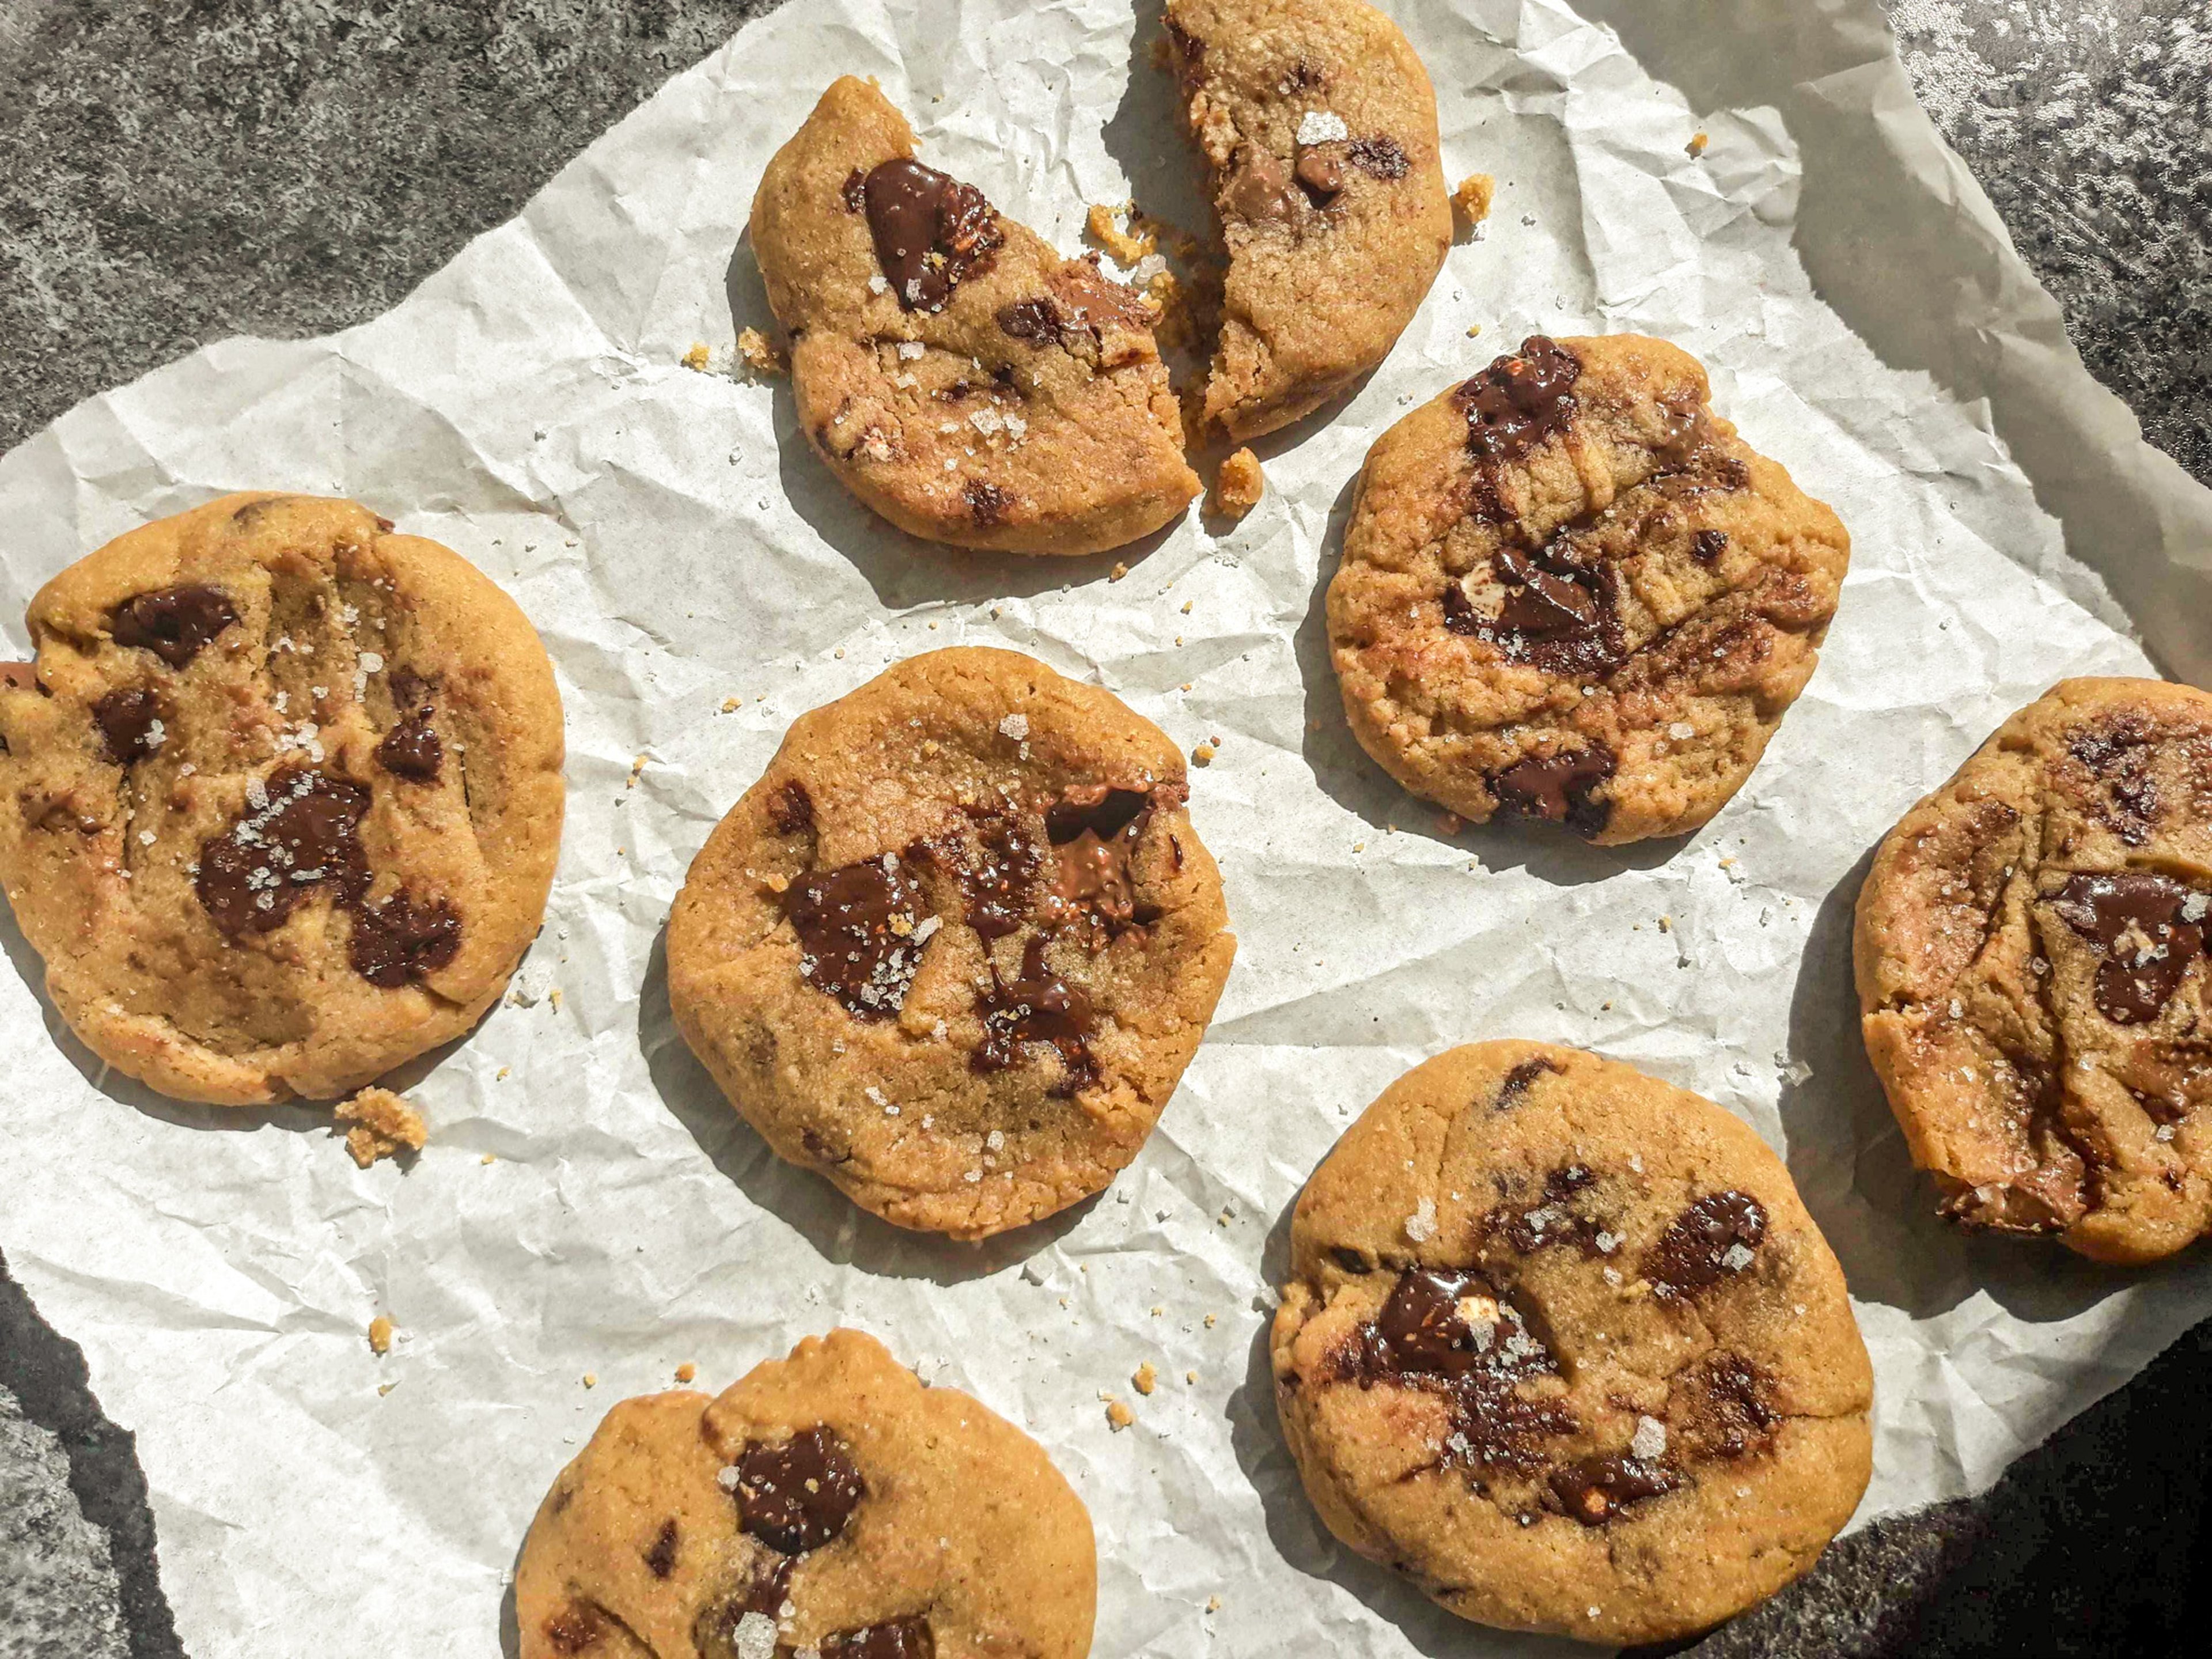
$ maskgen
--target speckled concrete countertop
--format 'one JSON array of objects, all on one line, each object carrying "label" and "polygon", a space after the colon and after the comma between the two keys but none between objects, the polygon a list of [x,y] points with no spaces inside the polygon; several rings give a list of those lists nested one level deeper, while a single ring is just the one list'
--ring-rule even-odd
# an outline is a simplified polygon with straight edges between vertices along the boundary
[{"label": "speckled concrete countertop", "polygon": [[[81,400],[226,334],[316,335],[383,312],[477,232],[508,218],[544,180],[613,121],[773,0],[0,0],[0,449]],[[2150,438],[2212,484],[2212,18],[2203,0],[1887,0],[1920,97],[2002,211],[2019,247],[2058,299],[2090,369],[2131,404]],[[2068,1426],[1983,1498],[1887,1520],[1834,1547],[1809,1578],[1695,1647],[1698,1656],[2157,1654],[2185,1650],[2212,1569],[2212,1323],[2192,1331],[2131,1384]],[[102,1416],[75,1347],[43,1322],[0,1263],[0,1659],[149,1659],[181,1654],[162,1594],[153,1528],[130,1437]],[[1713,0],[1703,26],[1730,12],[1787,0]]]}]

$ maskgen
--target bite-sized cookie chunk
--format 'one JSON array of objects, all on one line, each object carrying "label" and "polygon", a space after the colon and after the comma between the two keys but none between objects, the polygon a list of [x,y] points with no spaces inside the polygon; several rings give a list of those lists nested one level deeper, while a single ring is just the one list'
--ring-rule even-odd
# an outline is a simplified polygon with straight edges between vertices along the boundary
[{"label": "bite-sized cookie chunk", "polygon": [[2212,696],[2160,681],[2114,678],[2067,680],[2002,724],[1948,783],[1911,810],[1881,845],[1858,900],[1854,951],[1866,1046],[1917,1164],[1935,1173],[1944,1213],[1966,1224],[2018,1233],[2049,1233],[2096,1260],[2139,1263],[2172,1254],[2212,1228],[2212,1145],[2204,1107],[2212,1101],[2212,964],[2204,961],[2212,904]]},{"label": "bite-sized cookie chunk", "polygon": [[1746,1125],[1704,1099],[1577,1049],[1496,1041],[1450,1050],[1399,1079],[1359,1117],[1310,1182],[1293,1214],[1291,1272],[1271,1339],[1279,1417],[1309,1494],[1333,1533],[1361,1554],[1393,1566],[1453,1613],[1488,1624],[1619,1644],[1694,1633],[1758,1601],[1808,1569],[1853,1511],[1870,1475],[1872,1376],[1838,1265],[1778,1160]]},{"label": "bite-sized cookie chunk", "polygon": [[1554,341],[1540,337],[1400,421],[1370,449],[1328,605],[1332,653],[1351,726],[1367,751],[1406,787],[1478,823],[1498,815],[1551,820],[1602,845],[1684,833],[1707,821],[1738,790],[1812,672],[1849,559],[1849,538],[1834,513],[1798,490],[1783,467],[1752,452],[1707,404],[1708,380],[1694,359],[1659,340],[1620,336]]},{"label": "bite-sized cookie chunk", "polygon": [[563,804],[562,710],[550,662],[521,610],[471,564],[349,502],[294,495],[235,495],[137,529],[76,562],[40,590],[27,615],[37,659],[0,685],[0,874],[24,935],[46,960],[47,993],[72,1029],[102,1059],[167,1095],[228,1105],[339,1097],[469,1028],[497,997],[539,926],[557,854]]},{"label": "bite-sized cookie chunk", "polygon": [[792,339],[791,368],[800,427],[839,479],[871,508],[915,536],[967,547],[1032,554],[1082,555],[1118,546],[1158,530],[1181,513],[1201,486],[1184,460],[1179,409],[1152,335],[1152,311],[1139,295],[1103,276],[1092,260],[1065,260],[1034,233],[999,214],[978,191],[916,161],[911,129],[872,82],[846,76],[830,87],[803,127],[771,160],[753,204],[750,232],[771,307]]},{"label": "bite-sized cookie chunk", "polygon": [[787,1358],[763,1363],[717,1398],[689,1390],[630,1399],[612,1408],[585,1449],[558,1476],[532,1524],[515,1574],[514,1595],[522,1659],[1081,1659],[1090,1652],[1096,1599],[1095,1545],[1083,1504],[1033,1440],[962,1392],[924,1386],[871,1337],[842,1328],[801,1342]]},{"label": "bite-sized cookie chunk", "polygon": [[1103,1188],[1140,1148],[1204,1034],[1234,954],[1216,867],[1189,823],[1184,763],[1165,735],[1111,696],[1014,652],[960,647],[914,658],[794,724],[765,774],[725,817],[695,860],[669,921],[668,979],[677,1026],[731,1099],[783,1158],[823,1173],[865,1207],[901,1225],[978,1238],[1047,1216]]},{"label": "bite-sized cookie chunk", "polygon": [[1169,0],[1165,10],[1169,61],[1180,76],[1186,124],[1212,172],[1212,193],[1228,254],[1220,336],[1205,398],[1205,416],[1240,441],[1279,428],[1321,405],[1383,359],[1426,295],[1450,245],[1452,216],[1442,168],[1434,90],[1417,56],[1392,21],[1360,0]]}]

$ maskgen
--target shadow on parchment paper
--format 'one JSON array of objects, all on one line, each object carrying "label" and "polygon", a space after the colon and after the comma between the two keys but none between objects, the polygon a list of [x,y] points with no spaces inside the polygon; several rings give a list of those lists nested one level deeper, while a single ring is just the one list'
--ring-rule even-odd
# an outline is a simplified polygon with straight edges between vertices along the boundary
[{"label": "shadow on parchment paper", "polygon": [[1939,1218],[1933,1178],[1915,1169],[1862,1041],[1852,965],[1853,911],[1874,854],[1870,848],[1823,901],[1809,931],[1790,1010],[1790,1054],[1813,1069],[1804,1082],[1783,1085],[1778,1108],[1789,1143],[1788,1166],[1802,1199],[1838,1257],[1853,1297],[1896,1308],[1919,1320],[1941,1315],[1983,1290],[2014,1317],[2034,1323],[2071,1319],[2111,1294],[2142,1282],[2142,1272],[2101,1267],[2050,1240],[2014,1240],[1963,1229]]},{"label": "shadow on parchment paper", "polygon": [[780,1158],[731,1103],[674,1027],[667,982],[665,924],[654,941],[639,1001],[639,1044],[658,1095],[716,1167],[754,1202],[803,1236],[825,1262],[890,1278],[927,1279],[945,1286],[986,1277],[1030,1257],[1075,1228],[1103,1194],[1096,1194],[1042,1221],[974,1243],[896,1227],[856,1206],[825,1177]]},{"label": "shadow on parchment paper", "polygon": [[1550,884],[1566,888],[1601,881],[1626,870],[1650,870],[1664,865],[1686,844],[1686,836],[1612,848],[1593,848],[1557,825],[1494,822],[1444,833],[1443,809],[1406,791],[1367,755],[1350,729],[1331,656],[1326,610],[1327,591],[1340,562],[1343,538],[1358,489],[1357,475],[1340,489],[1329,511],[1312,599],[1293,641],[1294,652],[1304,691],[1304,726],[1300,747],[1318,788],[1380,833],[1407,835],[1461,850],[1492,872],[1521,869]]},{"label": "shadow on parchment paper", "polygon": [[[1146,538],[1103,553],[1073,557],[994,553],[950,547],[913,537],[871,511],[842,485],[807,442],[800,427],[790,377],[785,374],[770,381],[779,458],[779,479],[787,503],[828,544],[867,580],[881,605],[897,611],[934,603],[982,604],[995,599],[1028,598],[1058,589],[1108,580],[1117,564],[1133,569],[1173,535],[1182,521],[1180,517]],[[747,230],[738,243],[726,272],[726,291],[734,330],[753,327],[779,340],[782,333],[769,305]]]},{"label": "shadow on parchment paper", "polygon": [[[1780,113],[1802,167],[1792,243],[1815,293],[1892,369],[1923,372],[1969,406],[1987,399],[1987,417],[2032,483],[2039,505],[2060,520],[2071,550],[2090,544],[2158,545],[2163,537],[2156,504],[2109,487],[2112,469],[2082,464],[2082,429],[2020,408],[2008,390],[1986,329],[1961,330],[1961,313],[1976,317],[2019,294],[1999,294],[1986,267],[1961,278],[1957,210],[1889,145],[1864,143],[1863,107],[1887,75],[1894,107],[1876,113],[1921,119],[1889,33],[1854,41],[1813,8],[1776,6],[1769,0],[1574,0],[1582,16],[1610,26],[1646,73],[1680,91],[1694,114],[1771,105]],[[2145,589],[2148,562],[2095,568],[2126,611],[2141,617],[2160,596]],[[2073,355],[2060,312],[2048,298],[2033,309],[2025,333],[2060,356]]]},{"label": "shadow on parchment paper", "polygon": [[[1453,1659],[1469,1652],[1485,1632],[1434,1603],[1402,1577],[1349,1549],[1331,1534],[1310,1503],[1281,1432],[1275,1405],[1270,1344],[1272,1321],[1261,1325],[1253,1338],[1245,1382],[1231,1394],[1226,1409],[1234,1455],[1263,1507],[1269,1540],[1285,1562],[1304,1575],[1335,1584],[1401,1632],[1413,1647],[1431,1659]],[[1276,1218],[1263,1245],[1262,1274],[1268,1285],[1280,1285],[1288,1276],[1295,1197]],[[1509,1638],[1516,1655],[1555,1654],[1561,1659],[1591,1654],[1593,1649],[1565,1639],[1515,1634]]]}]

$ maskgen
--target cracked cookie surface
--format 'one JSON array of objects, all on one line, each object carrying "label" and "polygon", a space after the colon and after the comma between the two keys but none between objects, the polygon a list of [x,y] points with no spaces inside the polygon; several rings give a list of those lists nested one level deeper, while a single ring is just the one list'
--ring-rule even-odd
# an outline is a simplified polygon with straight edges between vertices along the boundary
[{"label": "cracked cookie surface", "polygon": [[37,656],[0,685],[0,872],[24,935],[46,960],[47,993],[74,1031],[104,1060],[176,1097],[232,1105],[340,1097],[469,1028],[498,996],[539,925],[558,850],[563,804],[561,706],[549,659],[515,603],[459,556],[343,501],[258,494],[230,495],[130,532],[70,567],[36,594],[26,617]]},{"label": "cracked cookie surface", "polygon": [[1119,546],[1156,531],[1180,514],[1201,486],[1184,459],[1180,413],[1154,338],[1150,305],[1085,259],[1065,259],[1031,231],[998,213],[977,190],[917,161],[910,127],[872,82],[847,76],[831,85],[799,131],[770,161],[753,204],[750,233],[772,309],[790,337],[793,387],[802,431],[841,482],[873,511],[915,536],[966,547],[1029,554],[1082,555]]},{"label": "cracked cookie surface", "polygon": [[1179,76],[1185,125],[1212,172],[1212,197],[1228,255],[1219,338],[1204,398],[1204,415],[1239,442],[1279,428],[1317,408],[1383,359],[1422,301],[1441,267],[1452,235],[1433,88],[1413,49],[1389,18],[1359,0],[1169,0],[1165,11],[1167,64]]},{"label": "cracked cookie surface", "polygon": [[1080,1659],[1090,1651],[1096,1601],[1095,1546],[1088,1512],[1041,1449],[1024,1433],[960,1391],[924,1386],[871,1337],[841,1328],[759,1365],[719,1396],[680,1390],[621,1401],[554,1483],[531,1526],[515,1573],[515,1607],[523,1659]]},{"label": "cracked cookie surface", "polygon": [[1949,781],[1909,811],[1879,848],[1857,902],[1854,952],[1866,1046],[1917,1164],[1935,1173],[1943,1213],[1969,1225],[2056,1237],[2089,1257],[2125,1264],[2165,1257],[2212,1228],[2212,1151],[2203,1108],[2212,1100],[2212,964],[2203,960],[2212,909],[2212,696],[2154,679],[2095,678],[2065,681],[2006,721]]},{"label": "cracked cookie surface", "polygon": [[1496,1041],[1449,1051],[1400,1078],[1356,1121],[1307,1185],[1292,1218],[1291,1273],[1271,1337],[1279,1417],[1310,1495],[1333,1533],[1360,1553],[1393,1566],[1453,1613],[1489,1624],[1619,1644],[1694,1633],[1753,1604],[1807,1570],[1854,1510],[1870,1474],[1872,1375],[1838,1266],[1779,1162],[1747,1126],[1703,1099],[1581,1050]]},{"label": "cracked cookie surface", "polygon": [[1689,355],[1656,339],[1618,336],[1555,341],[1540,337],[1400,421],[1370,449],[1327,604],[1332,654],[1351,726],[1365,750],[1405,787],[1477,823],[1501,815],[1553,822],[1602,845],[1681,834],[1705,823],[1741,787],[1812,673],[1849,560],[1849,537],[1832,510],[1800,492],[1782,466],[1753,453],[1710,407],[1705,372]]},{"label": "cracked cookie surface", "polygon": [[1051,1214],[1105,1187],[1143,1145],[1203,1035],[1234,956],[1217,870],[1188,817],[1185,764],[1166,736],[1101,689],[1076,684],[1018,653],[963,647],[914,658],[794,723],[765,773],[726,815],[696,859],[672,912],[666,954],[677,1026],[732,1101],[783,1158],[824,1174],[863,1206],[901,1225],[978,1238]]}]

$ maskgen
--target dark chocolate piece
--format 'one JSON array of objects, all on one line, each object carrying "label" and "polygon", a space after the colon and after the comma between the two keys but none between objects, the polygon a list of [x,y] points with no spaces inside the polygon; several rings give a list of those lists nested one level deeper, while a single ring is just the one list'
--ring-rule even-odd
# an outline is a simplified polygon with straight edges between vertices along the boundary
[{"label": "dark chocolate piece", "polygon": [[1389,181],[1403,179],[1410,167],[1404,149],[1395,140],[1386,137],[1366,137],[1352,139],[1346,148],[1346,157],[1352,163],[1376,179]]},{"label": "dark chocolate piece", "polygon": [[228,830],[210,837],[201,845],[195,892],[217,928],[231,939],[275,930],[314,890],[327,890],[340,905],[351,905],[368,891],[372,876],[356,832],[372,799],[368,787],[305,768],[283,768],[249,794],[247,808]]},{"label": "dark chocolate piece", "polygon": [[1507,1109],[1517,1103],[1537,1079],[1546,1073],[1559,1073],[1562,1070],[1555,1062],[1546,1057],[1539,1056],[1519,1063],[1510,1069],[1501,1083],[1493,1106],[1494,1109]]},{"label": "dark chocolate piece", "polygon": [[1618,667],[1628,653],[1615,614],[1613,577],[1607,564],[1584,556],[1564,533],[1533,553],[1509,545],[1494,556],[1492,571],[1506,592],[1495,618],[1474,618],[1454,628],[1496,646],[1511,661],[1533,663],[1552,673],[1600,678]]},{"label": "dark chocolate piece", "polygon": [[1765,1236],[1767,1218],[1762,1206],[1748,1194],[1730,1188],[1701,1197],[1685,1209],[1644,1258],[1640,1273],[1650,1282],[1655,1294],[1663,1299],[1685,1297],[1745,1269]]},{"label": "dark chocolate piece", "polygon": [[1725,532],[1705,528],[1695,532],[1692,540],[1692,556],[1701,562],[1710,564],[1715,563],[1728,545],[1729,538]]},{"label": "dark chocolate piece", "polygon": [[2181,984],[2191,963],[2205,948],[2206,897],[2172,878],[2153,872],[2130,872],[2072,876],[2052,900],[2052,909],[2078,934],[2092,942],[2104,957],[2094,976],[2094,996],[2100,1012],[2116,1024],[2142,1024],[2156,1018]]},{"label": "dark chocolate piece", "polygon": [[1524,339],[1519,355],[1503,356],[1462,386],[1457,395],[1467,412],[1469,448],[1478,462],[1493,465],[1519,459],[1546,439],[1566,428],[1576,410],[1572,390],[1582,368],[1578,358],[1548,337],[1539,335]]},{"label": "dark chocolate piece", "polygon": [[1014,1064],[1024,1042],[1046,1042],[1059,1051],[1066,1075],[1050,1092],[1061,1097],[1071,1095],[1097,1079],[1096,1062],[1086,1044],[1096,1027],[1096,1014],[1085,992],[1053,974],[1044,958],[1045,939],[1041,935],[1030,939],[1024,951],[1021,977],[1011,982],[1004,981],[994,967],[992,988],[977,994],[975,1006],[983,1025],[983,1039],[970,1058],[971,1066],[981,1073],[1003,1070]]},{"label": "dark chocolate piece", "polygon": [[374,752],[384,770],[409,781],[425,784],[436,781],[441,767],[442,744],[432,723],[433,706],[426,702],[406,712],[380,741]]},{"label": "dark chocolate piece", "polygon": [[109,635],[118,646],[151,650],[173,669],[181,670],[208,644],[240,617],[227,593],[210,585],[188,584],[143,592],[117,605],[109,614]]},{"label": "dark chocolate piece", "polygon": [[1492,776],[1488,781],[1498,799],[1501,815],[1563,823],[1586,838],[1601,833],[1609,817],[1610,804],[1596,797],[1595,789],[1613,775],[1616,763],[1610,748],[1594,741],[1589,748],[1524,759]]},{"label": "dark chocolate piece", "polygon": [[781,901],[802,947],[799,973],[817,988],[834,996],[857,1018],[880,1019],[896,1016],[920,965],[922,944],[915,939],[922,890],[894,853],[823,873],[811,872],[789,885]]},{"label": "dark chocolate piece", "polygon": [[1591,1456],[1552,1471],[1547,1483],[1566,1514],[1586,1527],[1596,1527],[1613,1520],[1626,1506],[1667,1493],[1677,1485],[1675,1476],[1662,1465],[1628,1455]]},{"label": "dark chocolate piece", "polygon": [[1220,210],[1225,216],[1252,222],[1289,220],[1296,212],[1297,187],[1289,167],[1279,158],[1254,144],[1246,144],[1240,162],[1224,185],[1219,197]]},{"label": "dark chocolate piece", "polygon": [[814,810],[810,793],[800,781],[792,778],[770,793],[766,807],[771,823],[779,834],[789,836],[799,834],[811,829],[814,823]]},{"label": "dark chocolate piece", "polygon": [[986,264],[1005,240],[994,209],[978,190],[910,159],[895,159],[881,163],[866,174],[862,189],[866,213],[881,271],[905,310],[941,311],[959,283]]},{"label": "dark chocolate piece", "polygon": [[1054,847],[1054,866],[1051,882],[1052,907],[1056,917],[1086,916],[1112,934],[1156,919],[1158,912],[1138,899],[1128,866],[1148,827],[1157,795],[1164,799],[1178,786],[1163,786],[1151,793],[1093,784],[1070,787],[1046,812],[1048,836]]},{"label": "dark chocolate piece", "polygon": [[737,1462],[740,1528],[785,1555],[797,1556],[820,1547],[841,1535],[867,1489],[845,1443],[824,1425],[816,1425],[781,1443],[749,1442]]},{"label": "dark chocolate piece", "polygon": [[448,965],[458,953],[461,940],[461,918],[442,896],[418,905],[403,887],[380,903],[356,902],[353,907],[348,959],[356,974],[382,988],[398,988],[412,978],[422,977]]},{"label": "dark chocolate piece", "polygon": [[925,1618],[909,1616],[826,1638],[817,1645],[821,1659],[933,1659],[936,1651],[932,1631]]},{"label": "dark chocolate piece", "polygon": [[963,498],[975,523],[980,526],[988,527],[1004,523],[1013,499],[1006,491],[986,481],[971,479],[964,485]]},{"label": "dark chocolate piece", "polygon": [[957,872],[966,901],[965,914],[969,924],[987,941],[1014,933],[1027,917],[1032,906],[1035,884],[1041,860],[1039,849],[1016,819],[1006,814],[979,809],[970,812],[976,824],[981,858],[961,860]]},{"label": "dark chocolate piece", "polygon": [[154,693],[143,688],[128,687],[108,690],[93,706],[92,714],[109,758],[118,765],[127,766],[156,751],[163,739],[155,733],[162,725],[162,706]]},{"label": "dark chocolate piece", "polygon": [[664,1522],[644,1558],[647,1567],[656,1578],[665,1579],[672,1575],[678,1559],[679,1538],[678,1522],[672,1517]]}]

